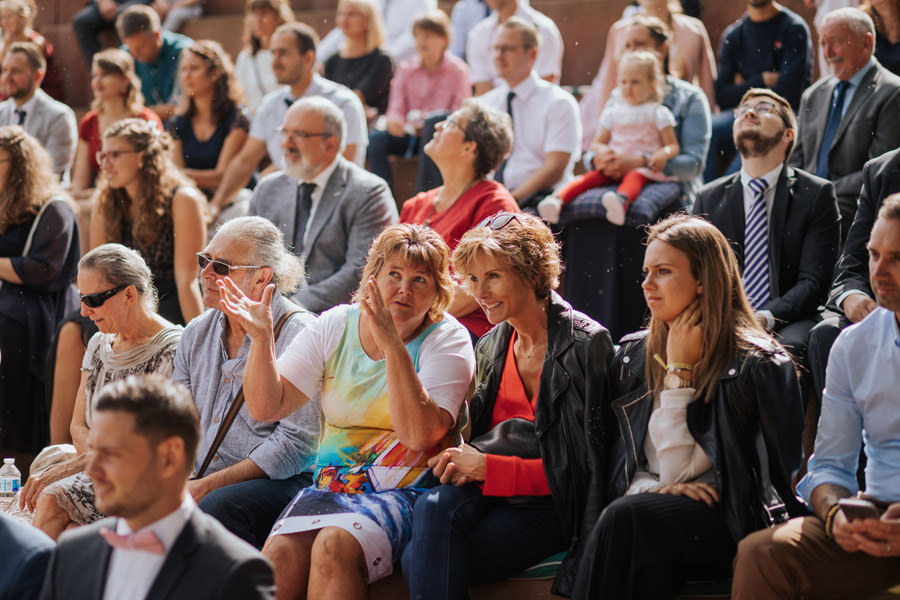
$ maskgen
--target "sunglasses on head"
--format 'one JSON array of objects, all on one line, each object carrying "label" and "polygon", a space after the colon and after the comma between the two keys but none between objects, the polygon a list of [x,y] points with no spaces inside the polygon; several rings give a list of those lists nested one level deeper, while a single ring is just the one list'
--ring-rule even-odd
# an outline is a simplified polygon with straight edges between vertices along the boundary
[{"label": "sunglasses on head", "polygon": [[518,214],[505,212],[504,213],[500,213],[491,217],[486,218],[476,226],[479,227],[489,226],[493,230],[497,231],[502,229],[514,220],[518,221]]},{"label": "sunglasses on head", "polygon": [[223,277],[230,275],[231,270],[242,269],[254,269],[261,268],[261,266],[249,265],[231,265],[222,261],[214,260],[205,254],[197,253],[198,262],[201,272],[206,266],[211,264],[214,272],[216,274]]},{"label": "sunglasses on head", "polygon": [[127,285],[120,285],[108,291],[85,295],[79,294],[80,300],[87,307],[96,309],[100,307],[109,299],[127,287]]}]

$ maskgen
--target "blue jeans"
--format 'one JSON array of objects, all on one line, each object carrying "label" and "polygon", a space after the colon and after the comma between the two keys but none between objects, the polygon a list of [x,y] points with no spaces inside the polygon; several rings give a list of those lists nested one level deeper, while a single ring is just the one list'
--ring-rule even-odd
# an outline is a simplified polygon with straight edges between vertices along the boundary
[{"label": "blue jeans", "polygon": [[402,571],[410,590],[410,598],[431,600],[468,598],[468,585],[505,579],[518,573],[539,561],[565,549],[565,535],[552,504],[537,506],[514,506],[502,498],[484,497],[477,485],[471,484],[461,487],[443,485],[430,489],[418,499],[414,507],[412,536],[402,555]]},{"label": "blue jeans", "polygon": [[[711,139],[704,172],[704,182],[709,182],[721,176],[737,172],[741,167],[741,158],[734,145],[733,138],[733,131],[734,113],[730,109],[713,115],[711,121]],[[718,164],[720,156],[726,158],[729,162],[725,172],[720,174]]]},{"label": "blue jeans", "polygon": [[385,130],[373,130],[369,136],[369,144],[367,150],[367,162],[369,171],[385,180],[389,186],[392,185],[392,176],[390,163],[388,157],[392,155],[404,156],[411,151],[414,155],[418,146],[418,139],[408,134],[401,137],[393,136]]},{"label": "blue jeans", "polygon": [[284,508],[302,488],[311,485],[311,473],[303,473],[284,480],[254,479],[226,486],[213,491],[203,498],[198,505],[203,511],[219,520],[229,531],[258,548],[262,547],[274,523]]}]

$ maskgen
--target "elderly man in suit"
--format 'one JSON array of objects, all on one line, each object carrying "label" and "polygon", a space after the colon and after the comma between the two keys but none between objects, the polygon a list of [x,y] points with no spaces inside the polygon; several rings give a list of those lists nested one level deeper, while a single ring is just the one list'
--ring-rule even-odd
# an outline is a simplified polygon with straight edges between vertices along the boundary
[{"label": "elderly man in suit", "polygon": [[285,168],[264,178],[256,188],[250,203],[250,214],[266,217],[282,231],[287,242],[302,259],[306,270],[306,285],[292,297],[311,312],[319,313],[333,306],[347,302],[358,285],[369,245],[382,229],[398,220],[397,208],[388,186],[383,180],[348,161],[341,154],[344,140],[345,122],[341,110],[328,100],[318,97],[305,97],[295,102],[287,112],[280,131]]},{"label": "elderly man in suit", "polygon": [[63,534],[49,568],[42,595],[45,600],[60,598],[144,598],[148,600],[253,599],[274,599],[273,573],[269,562],[251,546],[228,532],[221,524],[198,509],[187,490],[187,479],[192,469],[200,434],[198,416],[187,388],[155,374],[117,380],[103,389],[96,399],[88,445],[93,454],[87,470],[95,485],[96,503],[101,512],[112,517]]},{"label": "elderly man in suit", "polygon": [[2,82],[10,98],[0,103],[0,125],[20,125],[31,135],[40,141],[50,154],[53,161],[54,171],[62,177],[67,173],[74,160],[77,141],[77,128],[75,116],[71,108],[47,95],[40,87],[46,72],[46,61],[42,51],[34,44],[27,42],[18,42],[10,45],[2,62]]},{"label": "elderly man in suit", "polygon": [[855,8],[843,8],[828,13],[819,32],[819,38],[825,59],[832,73],[829,77],[822,78],[803,93],[798,114],[799,133],[790,164],[833,181],[842,218],[842,240],[846,235],[855,215],[862,178],[862,169],[865,162],[896,147],[900,138],[900,78],[886,69],[874,58],[875,30],[872,20],[865,12]]},{"label": "elderly man in suit", "polygon": [[707,217],[732,242],[743,271],[744,288],[760,323],[775,333],[798,360],[804,356],[809,332],[818,319],[817,307],[825,300],[838,253],[839,237],[839,214],[833,186],[827,181],[786,164],[795,139],[797,127],[794,114],[788,101],[769,89],[750,88],[736,109],[733,130],[734,141],[742,159],[741,172],[711,182],[702,188],[694,207],[694,213]]}]

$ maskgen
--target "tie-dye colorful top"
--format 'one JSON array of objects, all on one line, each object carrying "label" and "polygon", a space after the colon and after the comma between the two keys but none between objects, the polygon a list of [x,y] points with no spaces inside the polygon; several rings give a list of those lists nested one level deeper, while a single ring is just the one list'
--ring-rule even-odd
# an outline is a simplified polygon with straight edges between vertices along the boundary
[{"label": "tie-dye colorful top", "polygon": [[[279,369],[291,383],[308,395],[311,381],[305,377],[298,377],[297,360],[309,370],[318,350],[325,356],[320,383],[320,402],[325,421],[314,474],[314,485],[320,489],[346,493],[365,493],[397,488],[418,487],[428,472],[427,459],[444,448],[460,441],[454,428],[431,450],[423,452],[410,449],[401,444],[394,430],[389,410],[385,360],[373,360],[365,353],[359,338],[359,306],[339,307],[322,315],[315,333],[299,335],[279,362]],[[471,378],[474,361],[466,330],[451,317],[427,328],[406,345],[416,370],[432,400],[455,416],[459,411]],[[338,344],[322,344],[321,336],[337,332],[336,319],[345,318]],[[442,369],[453,385],[449,390],[438,378]],[[283,361],[290,361],[290,368],[285,370]],[[428,388],[431,381],[435,382],[434,388]]]}]

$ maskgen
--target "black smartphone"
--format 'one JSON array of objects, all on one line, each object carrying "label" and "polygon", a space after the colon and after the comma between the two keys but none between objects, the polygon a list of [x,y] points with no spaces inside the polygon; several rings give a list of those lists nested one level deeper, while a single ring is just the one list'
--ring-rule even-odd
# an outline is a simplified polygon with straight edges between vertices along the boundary
[{"label": "black smartphone", "polygon": [[885,509],[876,505],[872,501],[857,497],[841,498],[838,503],[846,518],[850,521],[861,519],[879,519]]}]

